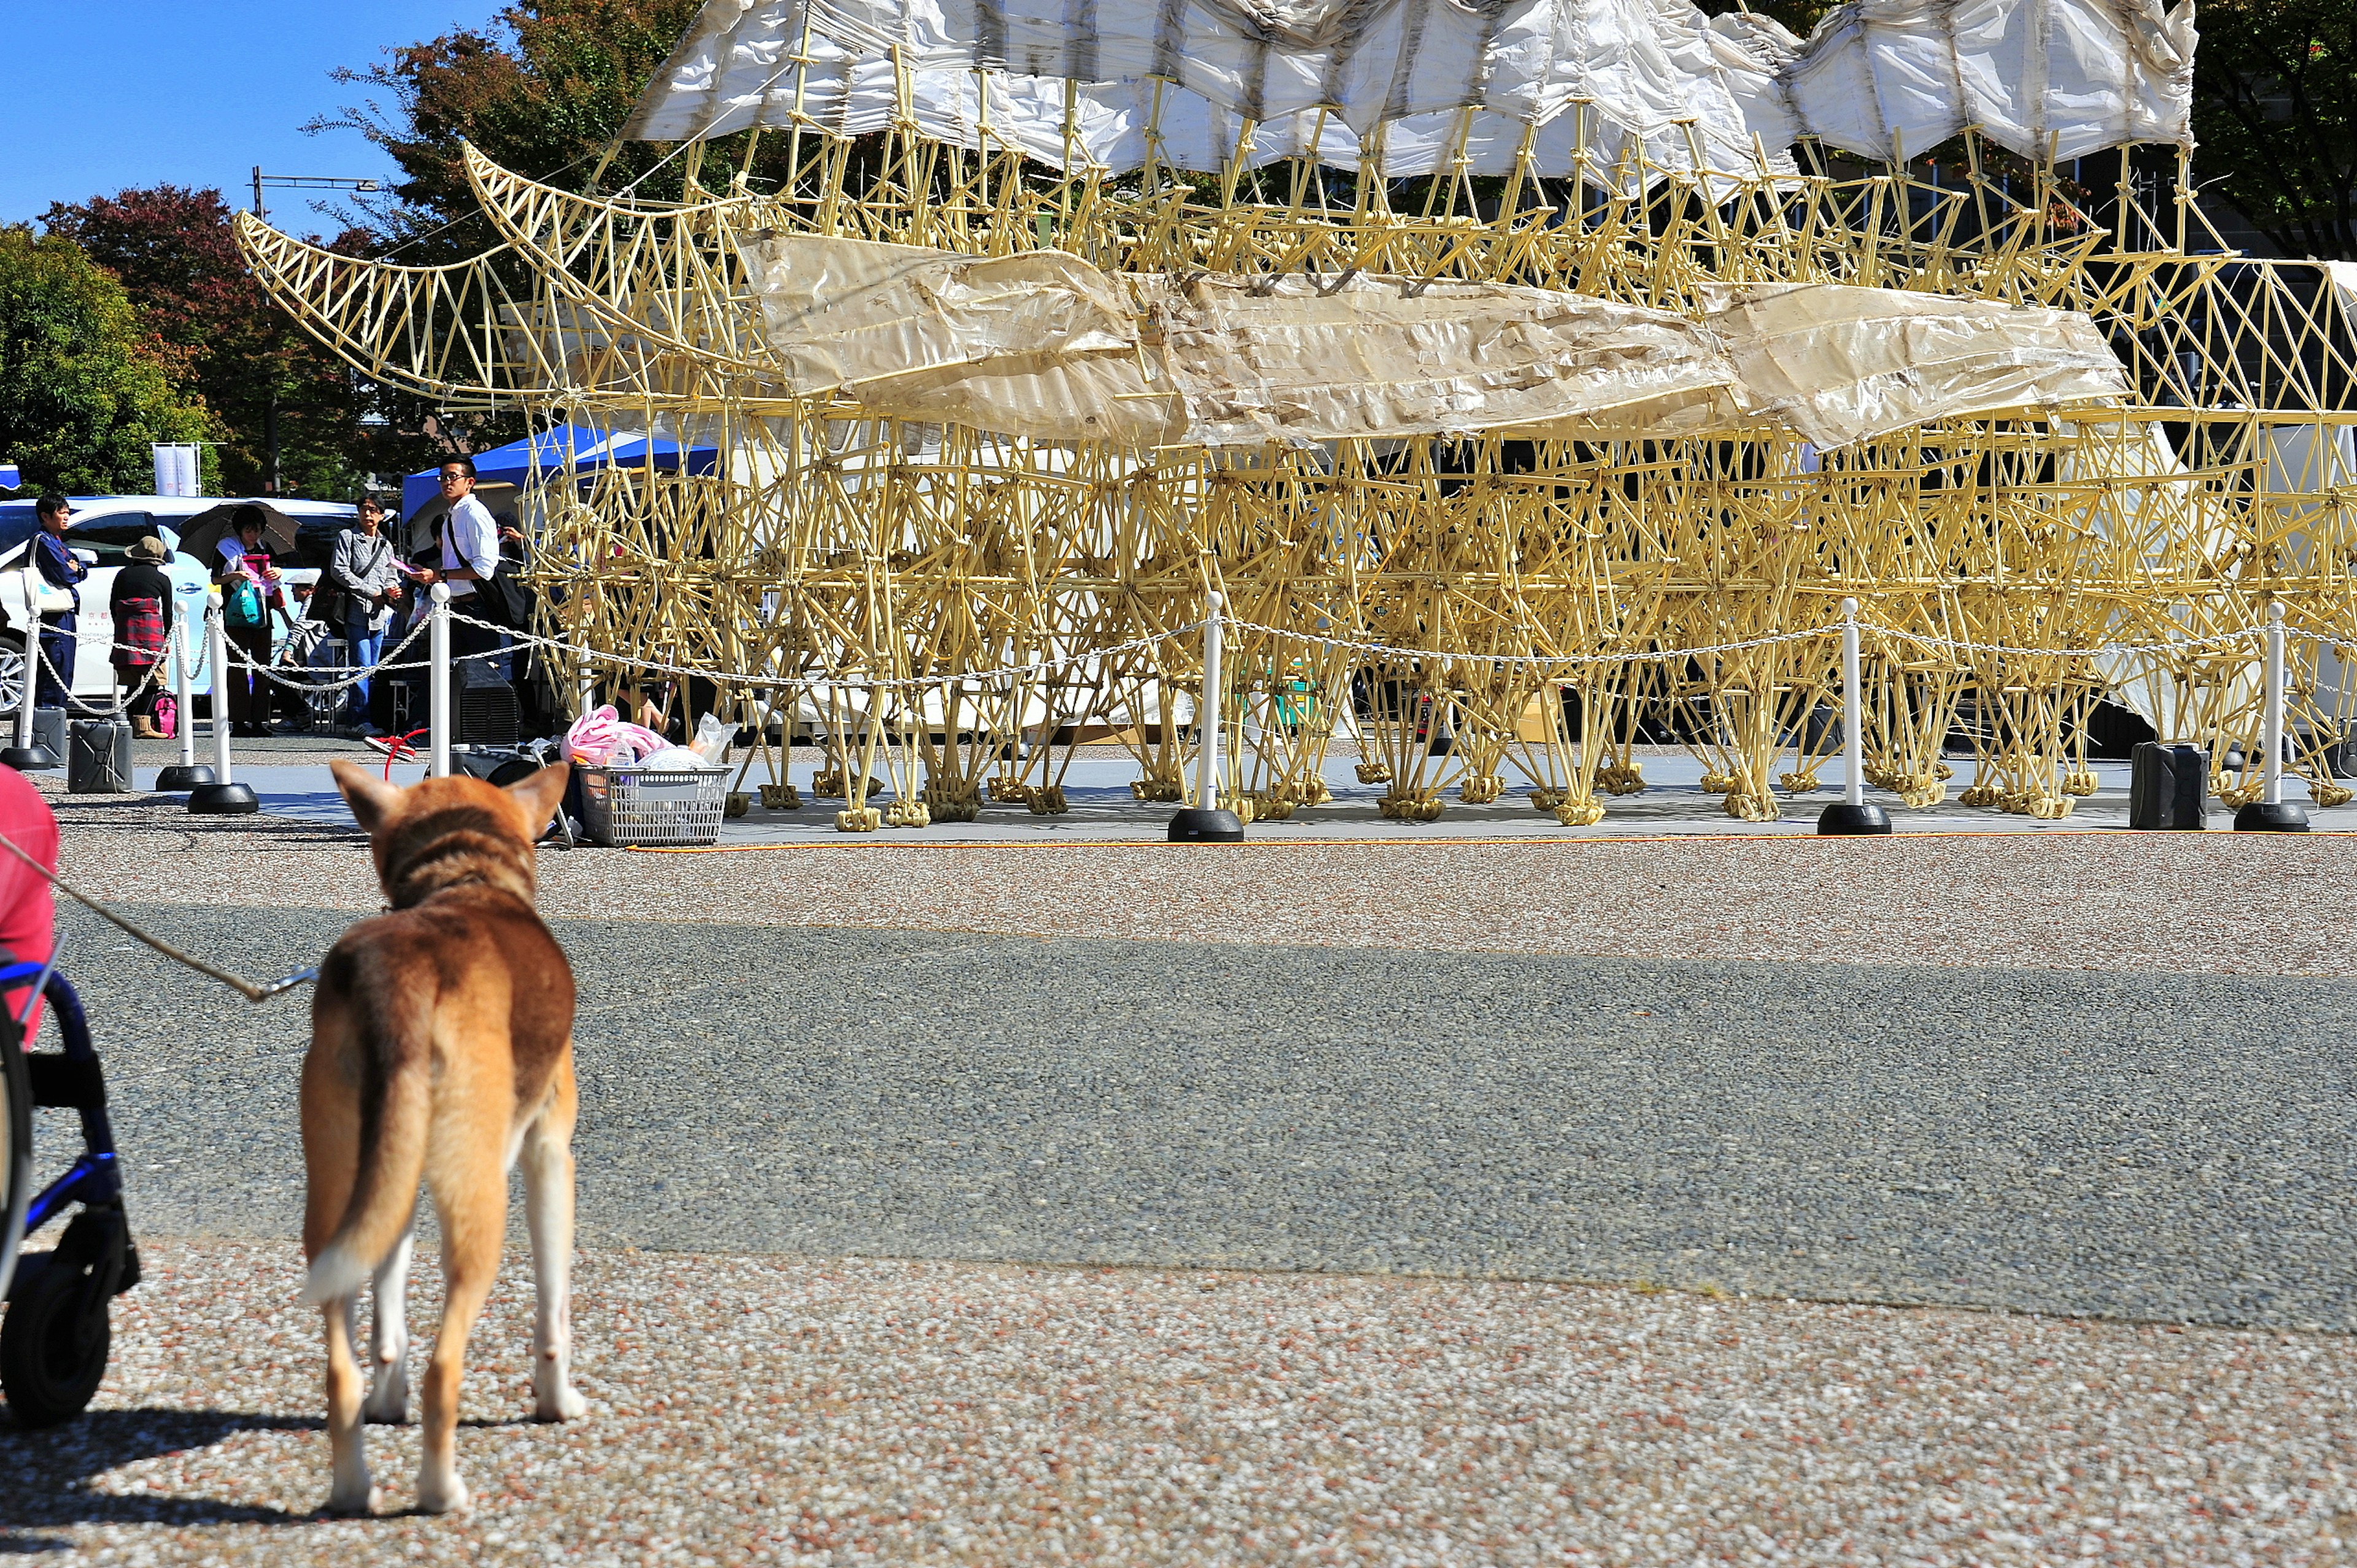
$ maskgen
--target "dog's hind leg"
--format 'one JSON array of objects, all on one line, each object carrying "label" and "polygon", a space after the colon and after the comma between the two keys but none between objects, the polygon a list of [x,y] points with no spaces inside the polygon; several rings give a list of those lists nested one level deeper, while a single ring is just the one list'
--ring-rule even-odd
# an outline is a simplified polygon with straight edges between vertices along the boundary
[{"label": "dog's hind leg", "polygon": [[367,1422],[398,1425],[407,1421],[408,1404],[407,1359],[409,1341],[405,1296],[414,1242],[414,1218],[374,1277],[371,1354],[371,1385],[363,1409]]},{"label": "dog's hind leg", "polygon": [[328,1355],[328,1398],[333,1477],[327,1509],[332,1513],[368,1514],[375,1509],[377,1498],[366,1461],[364,1434],[361,1423],[361,1374],[355,1359],[352,1338],[357,1302],[350,1298],[324,1303]]},{"label": "dog's hind leg", "polygon": [[[341,1005],[323,1004],[315,1015],[315,1043],[303,1067],[300,1095],[307,1184],[304,1244],[306,1258],[316,1258],[339,1227],[354,1187],[360,1116],[355,1089],[358,1078],[348,1055],[350,1036]],[[356,1300],[345,1296],[322,1303],[328,1349],[328,1422],[333,1477],[326,1508],[334,1513],[364,1514],[372,1510],[377,1501],[367,1464],[361,1419],[362,1377],[353,1348]]]},{"label": "dog's hind leg", "polygon": [[487,1094],[480,1084],[465,1084],[453,1096],[458,1106],[436,1131],[436,1147],[428,1161],[428,1177],[441,1230],[446,1294],[444,1312],[423,1385],[424,1428],[417,1501],[422,1511],[436,1514],[465,1509],[471,1499],[455,1462],[455,1434],[467,1348],[472,1328],[496,1280],[506,1223],[505,1109],[512,1094]]},{"label": "dog's hind leg", "polygon": [[533,1348],[533,1384],[536,1419],[544,1422],[575,1420],[586,1413],[586,1402],[570,1382],[570,1360],[572,1339],[569,1277],[573,1249],[575,1208],[575,1166],[570,1146],[577,1109],[576,1085],[569,1048],[556,1069],[548,1102],[526,1129],[522,1154],[536,1297]]}]

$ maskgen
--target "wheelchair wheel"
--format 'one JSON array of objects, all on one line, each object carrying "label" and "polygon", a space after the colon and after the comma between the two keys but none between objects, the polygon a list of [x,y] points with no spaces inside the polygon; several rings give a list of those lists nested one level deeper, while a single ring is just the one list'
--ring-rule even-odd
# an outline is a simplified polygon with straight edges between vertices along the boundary
[{"label": "wheelchair wheel", "polygon": [[103,1379],[112,1344],[108,1294],[85,1269],[54,1254],[34,1256],[0,1325],[0,1388],[19,1427],[44,1428],[70,1419],[85,1410]]},{"label": "wheelchair wheel", "polygon": [[0,1005],[0,1301],[8,1294],[22,1240],[24,1225],[34,1186],[31,1141],[31,1096],[19,1026]]}]

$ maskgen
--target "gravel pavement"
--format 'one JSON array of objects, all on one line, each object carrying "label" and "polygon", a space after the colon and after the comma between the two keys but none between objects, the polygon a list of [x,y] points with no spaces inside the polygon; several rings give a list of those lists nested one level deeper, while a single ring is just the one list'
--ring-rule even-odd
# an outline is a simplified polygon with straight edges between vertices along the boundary
[{"label": "gravel pavement", "polygon": [[[1398,837],[1373,845],[953,849],[904,839],[731,855],[545,854],[544,897],[584,983],[579,1375],[592,1415],[565,1428],[527,1423],[525,1255],[517,1248],[479,1337],[460,1449],[480,1502],[469,1520],[316,1520],[326,1469],[317,1319],[296,1307],[294,1076],[307,1021],[300,995],[260,1010],[182,974],[76,911],[67,961],[98,1014],[149,1282],[117,1304],[114,1367],[91,1416],[59,1434],[0,1433],[0,1551],[129,1563],[2326,1563],[2357,1560],[2357,1284],[2345,906],[2357,843],[2208,834],[1509,844]],[[300,822],[194,820],[172,803],[61,797],[69,873],[174,938],[259,978],[309,963],[376,895],[354,832]],[[408,1501],[415,1429],[373,1434],[391,1508]],[[423,1332],[439,1309],[429,1250],[413,1316]]]},{"label": "gravel pavement", "polygon": [[[591,1242],[687,1250],[1649,1282],[1690,1288],[2286,1327],[2357,1328],[2357,1130],[2350,1120],[2357,987],[2319,980],[1509,957],[1375,950],[1029,940],[959,934],[559,921],[582,986],[582,1228]],[[307,1019],[300,1001],[255,1009],[219,986],[191,986],[81,917],[95,952],[74,963],[102,1030],[135,1218],[159,1234],[295,1235],[301,1197],[292,1097]],[[313,961],[345,925],[341,914],[136,907],[160,935],[265,978]],[[159,1029],[150,997],[173,994],[181,1020]]]},{"label": "gravel pavement", "polygon": [[[468,1519],[312,1520],[326,1483],[317,1330],[286,1246],[188,1241],[152,1248],[150,1282],[120,1301],[117,1369],[98,1412],[59,1434],[0,1436],[0,1553],[71,1550],[79,1562],[351,1565],[355,1562],[640,1563],[1536,1563],[2117,1564],[2334,1563],[2357,1550],[2357,1351],[2344,1339],[1529,1284],[597,1253],[580,1259],[577,1322],[587,1418],[558,1428],[528,1422],[528,1275],[514,1258],[479,1332],[457,1447],[479,1502]],[[414,1427],[370,1433],[388,1509],[413,1495]]]},{"label": "gravel pavement", "polygon": [[[1805,837],[1480,843],[1396,829],[1379,842],[1224,845],[944,845],[918,833],[723,854],[672,854],[599,850],[542,854],[543,912],[563,918],[981,931],[1045,936],[1626,956],[2347,976],[2349,889],[2357,884],[2357,836],[2041,832],[1828,840]],[[361,911],[381,901],[356,828],[280,819],[200,818],[161,798],[53,796],[67,833],[67,873],[104,898]]]}]

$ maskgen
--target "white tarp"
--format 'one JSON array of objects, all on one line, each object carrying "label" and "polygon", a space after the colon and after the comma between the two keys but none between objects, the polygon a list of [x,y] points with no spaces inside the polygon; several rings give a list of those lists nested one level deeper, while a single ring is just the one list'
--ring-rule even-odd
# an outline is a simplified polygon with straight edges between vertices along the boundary
[{"label": "white tarp", "polygon": [[1943,418],[2008,408],[2127,401],[2131,389],[2126,371],[2091,317],[2083,313],[2008,305],[2001,301],[1836,285],[1773,285],[1718,289],[1709,323],[1726,343],[1751,408],[1800,432],[1820,447],[1837,446]]},{"label": "white tarp", "polygon": [[678,141],[802,121],[847,135],[885,130],[906,113],[924,134],[961,145],[1013,145],[1054,166],[1221,167],[1252,123],[1251,163],[1306,155],[1353,167],[1379,148],[1386,175],[1411,176],[1463,162],[1476,175],[1510,172],[1527,136],[1543,173],[1587,175],[1609,186],[1612,164],[1639,140],[1656,167],[1706,166],[1730,174],[1756,170],[1760,145],[1775,167],[1791,167],[1785,147],[1803,134],[1873,156],[1926,150],[1970,123],[2024,156],[2076,156],[2126,141],[2186,141],[2193,47],[2192,0],[2165,15],[2160,0],[1857,0],[1830,15],[1805,43],[1756,16],[1706,17],[1687,0],[1177,0],[1121,8],[1092,0],[1026,9],[999,0],[709,0],[636,108],[626,136]]},{"label": "white tarp", "polygon": [[1804,44],[1764,17],[1743,17],[1756,50],[1774,72],[1778,92],[1747,103],[1756,129],[1774,145],[1808,134],[1861,156],[1887,160],[1924,153],[1970,127],[2023,157],[2070,159],[2127,143],[2189,144],[2191,81],[2197,38],[2191,0],[2167,14],[2148,0],[1851,0],[1824,16]]},{"label": "white tarp", "polygon": [[1996,409],[2124,400],[2127,378],[2088,317],[1986,301],[1827,284],[1734,289],[1706,321],[1572,293],[1506,285],[1372,276],[1112,275],[1061,252],[989,258],[866,242],[766,231],[739,239],[784,391],[795,396],[846,395],[874,416],[938,422],[1056,442],[1105,440],[1131,449],[1178,444],[1225,446],[1501,431],[1568,435],[1661,436],[1783,425],[1824,449],[1942,418]]},{"label": "white tarp", "polygon": [[1132,449],[1166,445],[1252,446],[1462,433],[1544,425],[1652,424],[1727,404],[1734,371],[1713,337],[1675,314],[1573,294],[1507,285],[1379,278],[1111,275],[1060,252],[987,258],[866,242],[760,231],[740,240],[784,387],[795,395],[846,394],[877,415],[948,423],[1051,441],[1106,440]]}]

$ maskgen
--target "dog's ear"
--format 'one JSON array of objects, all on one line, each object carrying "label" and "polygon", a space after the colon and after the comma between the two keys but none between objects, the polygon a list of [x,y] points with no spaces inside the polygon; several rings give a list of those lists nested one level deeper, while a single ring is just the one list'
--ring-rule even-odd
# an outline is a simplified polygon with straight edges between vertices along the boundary
[{"label": "dog's ear", "polygon": [[372,776],[366,768],[346,758],[332,759],[330,769],[339,789],[350,805],[361,829],[373,835],[383,820],[393,811],[404,791],[402,788]]},{"label": "dog's ear", "polygon": [[534,842],[545,832],[561,804],[569,778],[570,763],[559,760],[504,788],[514,798],[525,815],[528,836]]}]

